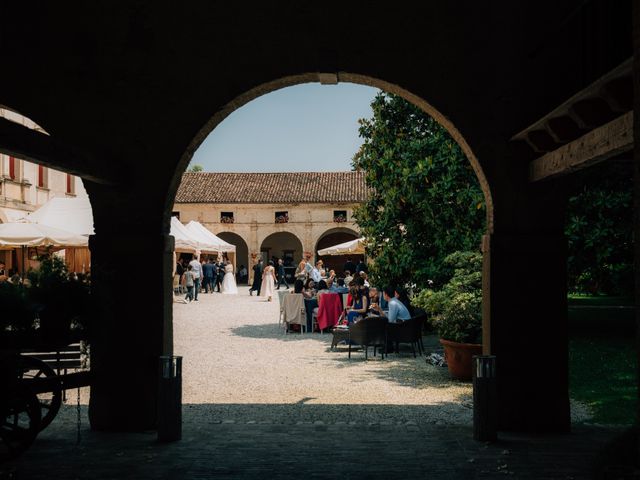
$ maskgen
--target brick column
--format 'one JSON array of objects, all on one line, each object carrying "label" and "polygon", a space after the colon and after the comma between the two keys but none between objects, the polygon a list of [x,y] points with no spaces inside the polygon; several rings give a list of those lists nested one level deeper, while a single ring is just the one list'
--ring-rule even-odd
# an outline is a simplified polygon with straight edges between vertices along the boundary
[{"label": "brick column", "polygon": [[92,254],[92,295],[95,308],[92,320],[91,368],[94,378],[91,390],[89,417],[93,429],[115,431],[139,431],[156,428],[156,416],[158,356],[172,353],[172,279],[174,238],[169,235],[138,234],[124,232],[153,232],[153,228],[136,228],[131,225],[112,225],[108,233],[101,233],[90,238],[90,247]]},{"label": "brick column", "polygon": [[497,356],[498,372],[499,423],[501,429],[523,431],[564,432],[570,429],[570,418],[568,388],[568,335],[566,271],[566,241],[561,231],[556,234],[494,234],[485,236],[483,244],[485,259],[484,277],[485,349]]}]

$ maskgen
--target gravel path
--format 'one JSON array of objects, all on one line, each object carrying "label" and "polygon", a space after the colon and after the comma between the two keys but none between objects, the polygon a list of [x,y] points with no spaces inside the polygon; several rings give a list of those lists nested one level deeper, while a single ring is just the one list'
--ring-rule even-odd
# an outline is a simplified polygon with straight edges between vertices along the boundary
[{"label": "gravel path", "polygon": [[388,422],[469,423],[471,419],[471,385],[450,380],[445,369],[427,365],[423,358],[414,359],[410,352],[391,356],[383,361],[378,356],[365,362],[363,352],[357,351],[348,360],[345,345],[330,351],[331,334],[283,334],[283,329],[278,327],[279,307],[277,295],[271,303],[262,298],[249,296],[246,287],[236,296],[216,294],[200,295],[200,301],[186,305],[174,304],[174,337],[176,354],[184,356],[184,402],[191,405],[186,408],[201,410],[216,420],[286,423],[306,421],[342,422]]}]

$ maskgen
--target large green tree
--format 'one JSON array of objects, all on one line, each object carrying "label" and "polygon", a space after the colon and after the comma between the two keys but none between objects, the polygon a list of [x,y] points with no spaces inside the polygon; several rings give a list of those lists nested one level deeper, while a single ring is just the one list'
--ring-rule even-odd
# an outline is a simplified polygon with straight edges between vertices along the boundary
[{"label": "large green tree", "polygon": [[366,171],[366,182],[371,190],[370,199],[355,211],[355,217],[368,244],[367,251],[374,261],[370,272],[377,283],[402,285],[414,283],[421,289],[431,280],[437,285],[450,273],[442,261],[446,256],[458,250],[478,250],[485,221],[484,197],[472,167],[457,144],[441,125],[423,111],[399,97],[385,93],[379,93],[372,102],[373,118],[359,120],[359,133],[364,142],[353,159],[353,168]]},{"label": "large green tree", "polygon": [[577,192],[569,199],[566,232],[569,244],[568,268],[569,290],[583,293],[629,295],[633,290],[633,248],[632,225],[632,173],[629,166],[604,163],[582,172],[576,179]]}]

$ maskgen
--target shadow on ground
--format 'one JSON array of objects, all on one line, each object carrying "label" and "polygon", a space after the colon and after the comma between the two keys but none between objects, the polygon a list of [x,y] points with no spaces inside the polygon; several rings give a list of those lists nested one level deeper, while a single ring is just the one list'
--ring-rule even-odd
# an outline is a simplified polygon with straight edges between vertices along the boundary
[{"label": "shadow on ground", "polygon": [[[390,477],[443,479],[458,478],[502,479],[506,477],[528,479],[589,478],[593,472],[591,461],[620,430],[576,427],[573,434],[532,436],[502,433],[496,443],[474,442],[470,425],[422,425],[413,423],[371,422],[366,424],[332,423],[312,419],[310,412],[322,413],[327,405],[314,406],[314,410],[293,411],[290,405],[277,405],[290,415],[301,414],[300,423],[284,424],[247,420],[243,423],[207,421],[209,405],[186,405],[182,441],[158,444],[155,432],[126,434],[91,432],[85,424],[81,431],[81,442],[76,446],[76,424],[72,421],[56,421],[41,434],[29,451],[15,461],[0,466],[0,478],[25,479],[155,479],[244,478],[375,478],[386,479]],[[368,406],[339,406],[345,418]],[[384,409],[407,408],[385,404]],[[228,408],[245,408],[231,404]]]}]

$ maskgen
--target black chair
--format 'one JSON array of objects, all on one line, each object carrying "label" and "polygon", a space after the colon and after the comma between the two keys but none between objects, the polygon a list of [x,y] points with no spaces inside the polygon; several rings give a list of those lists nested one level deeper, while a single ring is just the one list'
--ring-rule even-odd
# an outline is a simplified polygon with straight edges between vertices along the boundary
[{"label": "black chair", "polygon": [[388,334],[389,342],[395,346],[396,353],[399,353],[399,343],[407,343],[411,344],[413,354],[416,358],[416,345],[418,349],[418,352],[422,355],[424,351],[422,340],[422,330],[426,315],[419,315],[400,323],[390,323],[388,327]]},{"label": "black chair", "polygon": [[387,319],[383,317],[369,317],[352,324],[349,330],[349,350],[348,358],[351,358],[352,341],[363,347],[365,352],[365,360],[368,360],[368,348],[373,345],[375,357],[377,352],[377,347],[381,347],[382,358],[384,359],[384,355],[386,350],[387,338]]}]

